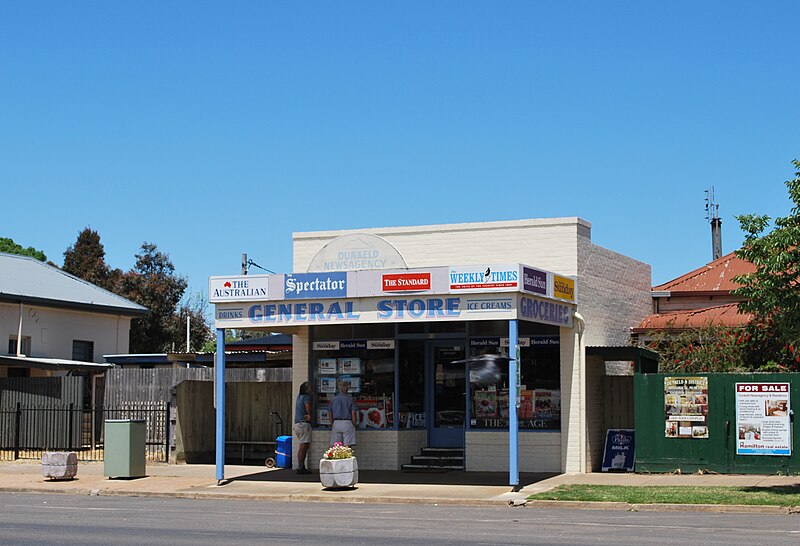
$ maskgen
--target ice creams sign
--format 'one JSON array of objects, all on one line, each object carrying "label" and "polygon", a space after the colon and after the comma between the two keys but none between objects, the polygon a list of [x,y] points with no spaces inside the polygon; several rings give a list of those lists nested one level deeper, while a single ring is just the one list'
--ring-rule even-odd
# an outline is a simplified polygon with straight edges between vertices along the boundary
[{"label": "ice creams sign", "polygon": [[265,275],[254,275],[250,276],[209,277],[209,300],[211,303],[231,301],[244,301],[263,300],[268,299],[268,282],[269,276]]}]

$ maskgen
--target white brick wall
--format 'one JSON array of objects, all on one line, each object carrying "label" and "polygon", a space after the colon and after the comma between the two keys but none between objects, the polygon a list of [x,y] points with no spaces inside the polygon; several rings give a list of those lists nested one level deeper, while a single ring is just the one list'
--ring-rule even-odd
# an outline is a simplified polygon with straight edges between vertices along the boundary
[{"label": "white brick wall", "polygon": [[[520,432],[518,438],[518,471],[523,472],[562,472],[561,451],[561,432],[554,432]],[[474,431],[466,433],[465,466],[467,471],[509,471],[509,444],[507,432]]]},{"label": "white brick wall", "polygon": [[579,341],[579,337],[574,329],[560,328],[561,377],[561,421],[562,425],[561,444],[561,470],[565,472],[582,472],[581,457],[580,453],[583,443],[583,426],[582,417],[584,393],[582,379]]},{"label": "white brick wall", "polygon": [[387,228],[376,228],[293,234],[294,244],[294,271],[305,271],[315,254],[326,244],[337,237],[349,233],[370,233],[384,238],[396,248],[405,259],[409,267],[422,267],[472,264],[521,262],[569,275],[577,275],[577,264],[576,251],[578,238],[588,236],[590,223],[577,218],[558,218],[512,221]]},{"label": "white brick wall", "polygon": [[[408,430],[385,430],[383,431],[356,431],[357,444],[354,448],[360,469],[369,470],[398,470],[402,464],[411,463],[411,455],[417,455],[427,442],[427,436],[426,431]],[[330,445],[330,432],[323,430],[314,430],[312,436],[312,443],[307,460],[309,468],[315,469],[319,468],[319,462],[324,452]]]}]

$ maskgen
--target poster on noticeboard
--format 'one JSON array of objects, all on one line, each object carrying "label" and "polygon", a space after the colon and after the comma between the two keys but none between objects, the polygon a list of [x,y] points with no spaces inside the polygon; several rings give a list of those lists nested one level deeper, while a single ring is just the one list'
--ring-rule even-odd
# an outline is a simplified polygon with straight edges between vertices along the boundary
[{"label": "poster on noticeboard", "polygon": [[736,383],[736,455],[769,455],[786,456],[791,455],[790,392],[790,383]]},{"label": "poster on noticeboard", "polygon": [[708,439],[708,378],[700,376],[694,377],[664,377],[665,412],[665,438]]},{"label": "poster on noticeboard", "polygon": [[347,358],[339,358],[338,360],[339,374],[361,374],[361,359],[354,357]]},{"label": "poster on noticeboard", "polygon": [[318,370],[317,370],[319,374],[336,374],[337,370],[337,363],[336,359],[332,358],[322,358],[318,360]]}]

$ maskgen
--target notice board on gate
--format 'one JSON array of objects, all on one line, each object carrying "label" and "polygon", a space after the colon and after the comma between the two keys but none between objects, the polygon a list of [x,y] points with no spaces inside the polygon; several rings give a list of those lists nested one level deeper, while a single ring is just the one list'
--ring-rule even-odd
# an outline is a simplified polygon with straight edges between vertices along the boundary
[{"label": "notice board on gate", "polygon": [[601,471],[630,472],[634,471],[635,451],[635,431],[631,429],[608,429],[605,444],[602,466]]}]

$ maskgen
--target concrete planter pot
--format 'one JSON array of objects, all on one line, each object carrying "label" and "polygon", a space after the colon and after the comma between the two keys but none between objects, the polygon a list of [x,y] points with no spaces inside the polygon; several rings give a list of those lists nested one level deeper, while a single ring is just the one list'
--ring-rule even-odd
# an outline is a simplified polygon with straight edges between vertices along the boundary
[{"label": "concrete planter pot", "polygon": [[358,481],[358,465],[355,457],[341,459],[321,459],[319,465],[320,480],[324,488],[341,488],[354,487]]},{"label": "concrete planter pot", "polygon": [[53,480],[65,480],[72,479],[76,476],[77,470],[77,454],[74,452],[44,452],[42,458],[42,471],[44,477]]}]

